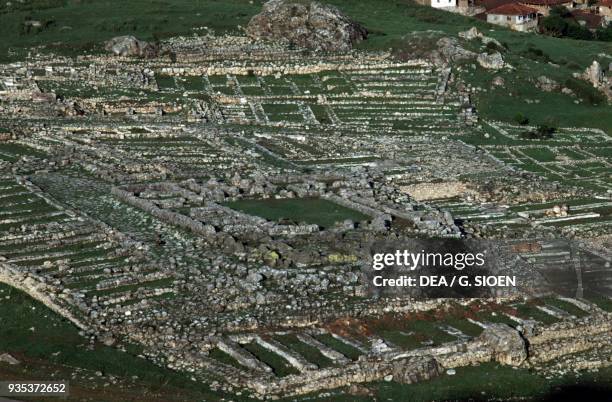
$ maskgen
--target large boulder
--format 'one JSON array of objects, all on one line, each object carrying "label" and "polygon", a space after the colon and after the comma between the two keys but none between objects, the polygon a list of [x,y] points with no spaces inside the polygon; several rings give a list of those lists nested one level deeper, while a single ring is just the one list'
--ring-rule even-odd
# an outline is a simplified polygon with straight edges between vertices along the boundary
[{"label": "large boulder", "polygon": [[0,363],[6,363],[10,365],[17,365],[21,363],[21,362],[9,354],[7,353],[2,353],[4,354],[0,354]]},{"label": "large boulder", "polygon": [[493,38],[483,35],[475,26],[465,31],[457,33],[459,37],[468,40],[472,40],[477,39],[481,40],[483,44],[488,45],[486,44],[492,43],[501,48],[502,46],[500,42]]},{"label": "large boulder", "polygon": [[604,80],[604,76],[602,68],[598,61],[594,60],[592,64],[585,70],[584,74],[584,78],[588,81],[595,87],[600,86]]},{"label": "large boulder", "polygon": [[443,37],[437,41],[437,45],[438,51],[442,58],[445,63],[451,63],[469,60],[477,57],[477,54],[462,47],[456,38]]},{"label": "large boulder", "polygon": [[484,35],[475,27],[473,27],[465,31],[461,32],[458,33],[458,36],[467,40],[480,39],[482,39]]},{"label": "large boulder", "polygon": [[508,365],[517,366],[524,362],[527,358],[527,348],[524,340],[519,332],[506,324],[498,323],[500,324],[490,324],[482,333],[479,338],[482,341],[492,350],[494,358],[497,362]]},{"label": "large boulder", "polygon": [[105,50],[119,56],[129,56],[145,58],[153,58],[158,56],[159,52],[159,48],[157,45],[144,41],[140,40],[135,37],[130,35],[115,37],[105,43]]},{"label": "large boulder", "polygon": [[560,86],[559,83],[546,76],[542,75],[537,78],[536,83],[536,87],[545,92],[550,92],[554,91],[559,90]]},{"label": "large boulder", "polygon": [[586,68],[583,74],[574,73],[574,77],[583,79],[589,82],[593,87],[597,89],[604,94],[607,98],[609,102],[612,102],[612,77],[607,77],[601,65],[598,61],[594,60],[590,66]]},{"label": "large boulder", "polygon": [[247,34],[254,39],[280,40],[299,47],[320,51],[346,51],[351,49],[353,44],[367,38],[367,30],[332,6],[324,5],[314,1],[310,2],[286,0],[272,0],[265,3],[261,13],[252,18],[247,27]]},{"label": "large boulder", "polygon": [[438,377],[443,371],[434,357],[425,355],[427,356],[423,356],[405,359],[400,359],[393,362],[392,371],[392,377],[393,381],[403,384],[411,384],[432,379]]},{"label": "large boulder", "polygon": [[498,70],[502,68],[506,65],[501,54],[498,52],[493,52],[492,54],[484,53],[478,54],[477,61],[482,67],[487,69]]}]

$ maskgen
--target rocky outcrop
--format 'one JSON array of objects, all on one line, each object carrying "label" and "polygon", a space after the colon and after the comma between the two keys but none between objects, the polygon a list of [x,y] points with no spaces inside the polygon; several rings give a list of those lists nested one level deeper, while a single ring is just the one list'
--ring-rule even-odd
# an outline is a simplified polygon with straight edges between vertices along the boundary
[{"label": "rocky outcrop", "polygon": [[554,91],[559,90],[560,86],[559,83],[546,76],[542,75],[542,76],[538,77],[536,81],[536,87],[545,92],[550,92]]},{"label": "rocky outcrop", "polygon": [[558,322],[548,327],[539,330],[532,336],[528,336],[529,346],[529,359],[530,363],[538,365],[543,365],[553,360],[567,355],[571,355],[589,350],[598,350],[610,345],[612,340],[612,322],[609,321],[610,313],[606,313],[602,312],[593,314],[577,320],[566,320]]},{"label": "rocky outcrop", "polygon": [[0,363],[6,363],[10,365],[17,365],[21,363],[21,362],[9,354],[7,353],[3,353],[5,354],[0,354]]},{"label": "rocky outcrop", "polygon": [[457,39],[445,37],[438,40],[437,45],[438,47],[438,51],[446,63],[456,62],[466,60],[472,59],[476,57],[476,53],[475,53],[464,48],[460,45]]},{"label": "rocky outcrop", "polygon": [[247,27],[247,34],[254,39],[265,39],[285,41],[293,45],[319,51],[346,51],[351,49],[353,44],[367,38],[367,30],[342,13],[335,7],[314,2],[298,2],[287,0],[271,0],[264,4],[262,12],[252,18]]},{"label": "rocky outcrop", "polygon": [[484,330],[479,339],[487,345],[492,352],[494,357],[497,362],[508,365],[517,366],[527,359],[527,349],[524,341],[519,332],[506,324],[492,324]]},{"label": "rocky outcrop", "polygon": [[475,27],[473,27],[463,32],[459,32],[458,35],[460,37],[467,40],[472,40],[476,39],[481,40],[483,44],[488,45],[486,44],[492,43],[499,47],[502,47],[501,43],[495,39],[484,35]]},{"label": "rocky outcrop", "polygon": [[604,74],[601,66],[599,62],[595,60],[589,67],[587,67],[584,73],[584,78],[590,82],[594,87],[598,87],[603,83],[604,79]]},{"label": "rocky outcrop", "polygon": [[610,77],[606,77],[601,65],[597,60],[594,60],[590,66],[586,68],[583,74],[575,74],[576,77],[581,78],[589,82],[593,87],[597,89],[601,92],[607,97],[608,101],[612,101],[612,80]]},{"label": "rocky outcrop", "polygon": [[463,38],[467,40],[480,39],[484,36],[483,35],[476,27],[473,27],[465,31],[461,32],[458,33],[458,36]]},{"label": "rocky outcrop", "polygon": [[159,54],[159,46],[140,40],[135,37],[130,35],[115,37],[105,43],[105,50],[119,56],[128,56],[144,58],[156,58]]},{"label": "rocky outcrop", "polygon": [[500,76],[497,76],[493,78],[491,84],[494,87],[501,87],[501,88],[505,87],[505,82],[504,78]]},{"label": "rocky outcrop", "polygon": [[482,53],[477,56],[477,61],[483,68],[497,70],[502,68],[506,65],[501,54],[498,52],[494,52],[490,54],[486,53]]},{"label": "rocky outcrop", "polygon": [[404,359],[393,362],[392,380],[402,384],[411,384],[432,379],[438,377],[443,371],[436,359],[431,356],[423,356],[422,358],[411,361]]}]

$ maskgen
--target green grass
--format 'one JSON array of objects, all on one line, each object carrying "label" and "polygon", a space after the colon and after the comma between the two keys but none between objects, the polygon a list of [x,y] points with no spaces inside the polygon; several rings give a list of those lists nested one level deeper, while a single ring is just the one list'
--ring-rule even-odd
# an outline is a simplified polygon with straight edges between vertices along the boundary
[{"label": "green grass", "polygon": [[543,162],[551,162],[556,160],[556,156],[554,152],[553,152],[547,148],[539,147],[541,148],[527,148],[521,150],[524,154],[538,161]]},{"label": "green grass", "polygon": [[[80,336],[76,327],[24,293],[4,284],[0,284],[0,351],[10,353],[22,361],[28,368],[25,374],[34,375],[48,365],[60,370],[70,367],[89,370],[92,377],[94,372],[99,371],[106,376],[111,375],[129,379],[133,376],[138,376],[138,382],[149,391],[166,392],[181,394],[187,399],[196,398],[207,400],[220,400],[219,396],[209,391],[207,386],[198,382],[190,381],[189,376],[159,367],[144,359],[137,357],[140,352],[137,347],[130,347],[126,353],[114,348],[95,343],[91,349],[88,339]],[[79,388],[86,385],[78,383]],[[48,372],[46,378],[51,378]]]},{"label": "green grass", "polygon": [[280,356],[274,353],[269,351],[258,344],[254,342],[250,343],[242,346],[256,357],[260,360],[269,365],[277,376],[281,377],[293,374],[298,374],[299,372],[284,359]]},{"label": "green grass", "polygon": [[520,318],[527,319],[533,319],[543,323],[546,325],[550,325],[560,320],[538,309],[535,304],[527,303],[525,304],[521,304],[514,306],[516,309]]},{"label": "green grass", "polygon": [[[210,391],[206,385],[189,379],[186,375],[156,366],[136,355],[141,352],[135,347],[128,347],[126,352],[96,344],[91,349],[87,339],[80,336],[72,324],[48,310],[45,306],[19,291],[0,283],[0,351],[11,353],[23,362],[16,370],[28,369],[29,375],[37,373],[45,378],[51,378],[51,370],[60,377],[73,368],[85,369],[89,372],[100,371],[106,376],[111,375],[124,379],[138,376],[137,384],[140,388],[141,396],[133,395],[128,399],[122,394],[113,398],[101,397],[96,400],[109,401],[138,400],[148,393],[155,393],[158,399],[149,398],[158,402],[160,393],[168,401],[193,400],[217,401],[223,396]],[[600,369],[598,373],[586,373],[579,377],[571,375],[560,379],[549,380],[524,368],[514,368],[487,363],[477,366],[459,367],[455,376],[444,375],[429,381],[408,385],[382,382],[367,384],[378,400],[406,400],[408,394],[411,401],[486,399],[539,399],[566,386],[597,386],[600,391],[609,393],[612,386],[612,368]],[[370,401],[371,397],[360,397],[343,393],[338,395],[309,395],[287,400],[344,401]],[[87,384],[72,384],[73,395],[68,401],[79,401],[79,396],[90,398],[94,395],[87,387],[96,381],[88,381]],[[351,357],[344,344],[336,345],[337,340],[328,335],[317,336],[317,338],[356,360],[358,353]],[[246,348],[263,356],[269,356],[263,348],[253,348],[251,343]],[[232,396],[232,400],[248,400],[244,397]],[[10,370],[12,366],[1,366],[0,370]],[[22,371],[9,374],[25,376]],[[285,367],[286,362],[280,361],[275,363]],[[210,357],[218,358],[216,351]],[[123,389],[115,392],[129,392]]]},{"label": "green grass", "polygon": [[439,321],[433,317],[431,320],[427,319],[403,319],[400,317],[388,317],[383,320],[374,323],[370,325],[370,330],[378,336],[404,349],[410,350],[430,345],[439,345],[457,340],[457,338],[443,331],[439,326]]},{"label": "green grass", "polygon": [[4,143],[0,143],[0,153],[9,155],[14,160],[21,156],[31,156],[43,159],[45,157],[44,153],[30,147],[15,143],[9,142]]},{"label": "green grass", "polygon": [[326,368],[332,366],[333,362],[325,356],[316,348],[302,342],[293,334],[279,336],[277,336],[276,340],[299,354],[311,363],[315,364],[320,368]]},{"label": "green grass", "polygon": [[[28,252],[28,256],[32,256],[33,254],[54,252],[52,253],[67,252],[84,252],[98,250],[96,247],[103,245],[105,243],[102,241],[86,241],[77,243],[64,245],[51,248],[44,249],[34,253]],[[8,258],[13,258],[16,256],[23,255],[23,251],[19,250],[14,250],[14,252],[3,254]],[[100,249],[101,251],[106,249]],[[111,250],[107,250],[108,253]]]},{"label": "green grass", "polygon": [[410,350],[419,348],[424,346],[422,342],[417,337],[412,334],[401,331],[393,330],[381,330],[377,331],[377,335],[383,338],[383,340],[387,341],[399,347],[403,350]]},{"label": "green grass", "polygon": [[[100,44],[114,36],[131,34],[147,40],[172,36],[190,34],[195,27],[207,26],[222,31],[236,31],[238,25],[245,25],[251,16],[260,9],[261,1],[235,0],[156,0],[152,1],[138,0],[127,1],[117,0],[94,1],[88,0],[59,0],[51,2],[42,0],[28,1],[32,6],[21,5],[13,0],[17,7],[7,8],[3,3],[0,10],[0,35],[3,39],[0,45],[0,58],[7,58],[7,48],[12,47],[25,47],[41,45],[49,45],[54,51],[69,55],[77,54],[86,51],[97,51],[101,49]],[[43,22],[43,28],[27,31],[24,24],[25,20],[37,20]]]},{"label": "green grass", "polygon": [[64,256],[60,255],[58,256],[42,257],[35,259],[26,260],[18,261],[16,264],[20,266],[35,266],[44,264],[45,261],[55,261],[63,259],[68,258],[72,261],[77,262],[94,258],[104,258],[109,254],[110,250],[104,249],[98,249],[94,248],[92,249],[85,249],[83,253],[72,254]]},{"label": "green grass", "polygon": [[602,309],[609,312],[612,312],[612,298],[597,293],[591,292],[585,293],[585,299],[595,304]]},{"label": "green grass", "polygon": [[512,327],[516,327],[518,323],[500,312],[493,313],[486,311],[488,312],[480,312],[476,314],[476,320],[483,323],[501,323],[506,324]]},{"label": "green grass", "polygon": [[239,364],[235,359],[225,352],[218,348],[214,348],[209,352],[209,357],[210,357],[224,364],[243,370],[246,368]]},{"label": "green grass", "polygon": [[225,203],[225,205],[231,208],[248,214],[262,217],[268,220],[275,221],[286,219],[298,222],[305,222],[311,224],[316,224],[322,227],[327,228],[332,226],[336,223],[348,219],[355,221],[362,221],[368,219],[368,217],[354,210],[347,208],[326,200],[315,198],[306,198],[302,199],[268,199],[264,200],[248,199]]},{"label": "green grass", "polygon": [[580,318],[589,314],[583,310],[579,308],[573,304],[566,301],[553,298],[548,298],[544,300],[547,305],[553,306],[558,308],[576,317]]},{"label": "green grass", "polygon": [[468,336],[475,337],[479,336],[482,332],[483,328],[477,325],[473,324],[466,319],[457,317],[449,317],[444,319],[444,323],[453,327],[459,330]]},{"label": "green grass", "polygon": [[404,385],[393,382],[382,382],[366,384],[373,396],[362,396],[342,394],[313,399],[332,402],[401,401],[419,402],[442,401],[528,400],[528,401],[545,400],[606,400],[612,386],[612,368],[601,369],[596,373],[590,373],[579,376],[570,373],[564,377],[549,380],[538,374],[525,368],[517,368],[491,363],[487,363],[476,366],[460,367],[453,376],[443,374],[439,377],[431,380],[408,385]]},{"label": "green grass", "polygon": [[328,334],[323,334],[315,336],[316,339],[333,349],[341,353],[348,358],[352,360],[357,360],[362,353],[357,349],[339,340]]}]

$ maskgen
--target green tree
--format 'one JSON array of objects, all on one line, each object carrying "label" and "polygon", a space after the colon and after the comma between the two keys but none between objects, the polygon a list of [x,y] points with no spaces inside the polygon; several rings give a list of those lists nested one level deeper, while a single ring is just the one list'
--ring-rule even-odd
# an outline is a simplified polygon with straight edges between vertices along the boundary
[{"label": "green tree", "polygon": [[612,23],[604,27],[599,28],[596,32],[596,36],[597,40],[604,41],[612,41]]},{"label": "green tree", "polygon": [[571,12],[564,6],[558,5],[560,6],[556,6],[552,7],[549,13],[550,16],[558,16],[563,18],[567,18],[571,16]]},{"label": "green tree", "polygon": [[547,17],[545,17],[540,20],[540,29],[541,33],[545,34],[550,36],[559,37],[565,36],[567,30],[568,24],[566,20],[562,17],[558,15],[552,15],[552,14]]}]

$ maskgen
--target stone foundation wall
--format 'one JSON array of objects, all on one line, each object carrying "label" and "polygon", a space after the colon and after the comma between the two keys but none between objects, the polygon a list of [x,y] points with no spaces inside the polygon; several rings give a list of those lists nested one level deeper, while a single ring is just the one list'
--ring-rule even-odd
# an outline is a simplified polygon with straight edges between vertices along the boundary
[{"label": "stone foundation wall", "polygon": [[55,296],[55,292],[41,280],[33,276],[33,274],[24,274],[19,272],[8,264],[0,262],[0,282],[7,284],[26,293],[31,297],[42,303],[51,310],[70,321],[81,330],[88,330],[89,326],[77,318],[67,309],[61,306]]},{"label": "stone foundation wall", "polygon": [[537,364],[547,362],[562,356],[597,348],[602,348],[612,344],[612,321],[610,321],[612,314],[604,312],[572,321],[563,321],[552,325],[542,330],[536,335],[528,338],[529,344],[529,348],[530,362]]}]

